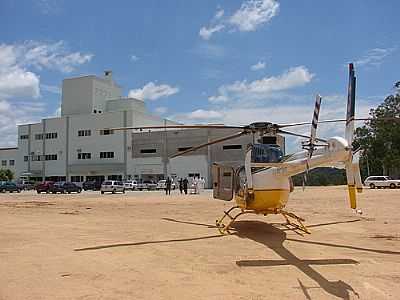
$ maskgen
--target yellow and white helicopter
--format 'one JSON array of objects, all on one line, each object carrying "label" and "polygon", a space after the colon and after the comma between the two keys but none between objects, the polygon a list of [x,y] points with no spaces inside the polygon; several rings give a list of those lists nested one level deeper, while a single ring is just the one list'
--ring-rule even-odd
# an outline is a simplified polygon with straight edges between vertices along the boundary
[{"label": "yellow and white helicopter", "polygon": [[[230,226],[240,215],[250,213],[267,215],[272,214],[281,214],[286,220],[288,224],[309,234],[309,230],[303,223],[303,219],[284,209],[293,190],[291,176],[308,171],[316,167],[345,165],[348,189],[351,208],[357,209],[356,192],[362,192],[362,184],[359,167],[359,153],[352,148],[354,129],[354,120],[368,120],[366,119],[355,119],[355,95],[356,79],[353,64],[349,64],[349,77],[347,111],[346,119],[318,121],[321,101],[321,96],[317,95],[313,117],[311,124],[311,135],[307,136],[281,129],[284,128],[310,124],[309,122],[285,124],[277,124],[266,122],[259,122],[244,126],[204,125],[174,125],[113,128],[113,130],[127,130],[131,129],[142,130],[149,129],[204,128],[217,129],[221,128],[240,129],[237,133],[193,147],[187,150],[177,153],[173,157],[180,156],[198,149],[250,134],[267,135],[283,134],[306,138],[307,142],[302,145],[303,150],[293,154],[285,156],[278,145],[273,145],[253,143],[249,145],[245,155],[244,166],[240,167],[235,170],[229,166],[213,164],[213,182],[214,198],[229,201],[235,199],[236,205],[224,213],[222,217],[215,222],[222,234],[229,233]],[[334,122],[345,122],[345,137],[333,137],[327,140],[315,137],[318,123],[332,123]],[[224,224],[225,218],[228,218],[228,223]],[[235,209],[239,212],[234,214]]]}]

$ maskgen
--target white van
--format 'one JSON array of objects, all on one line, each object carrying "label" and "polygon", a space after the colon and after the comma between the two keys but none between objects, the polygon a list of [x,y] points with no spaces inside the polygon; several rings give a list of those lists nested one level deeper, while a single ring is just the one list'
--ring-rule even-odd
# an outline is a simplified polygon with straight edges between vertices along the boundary
[{"label": "white van", "polygon": [[125,193],[125,190],[124,185],[122,181],[118,181],[108,180],[106,181],[104,181],[101,185],[101,189],[100,187],[101,194],[104,194],[106,192],[112,192],[113,194],[117,192],[120,192]]}]

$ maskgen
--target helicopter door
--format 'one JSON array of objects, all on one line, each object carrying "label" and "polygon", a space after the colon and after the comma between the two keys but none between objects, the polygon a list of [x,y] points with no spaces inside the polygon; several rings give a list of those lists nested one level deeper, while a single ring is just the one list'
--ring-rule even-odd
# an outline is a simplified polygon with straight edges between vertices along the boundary
[{"label": "helicopter door", "polygon": [[213,164],[212,168],[213,186],[213,198],[228,201],[232,200],[233,196],[234,171],[233,167],[224,166],[216,164]]}]

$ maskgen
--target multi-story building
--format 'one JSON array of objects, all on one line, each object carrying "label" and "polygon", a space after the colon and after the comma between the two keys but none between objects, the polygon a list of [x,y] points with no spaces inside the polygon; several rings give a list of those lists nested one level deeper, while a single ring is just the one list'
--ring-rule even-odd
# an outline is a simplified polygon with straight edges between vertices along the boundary
[{"label": "multi-story building", "polygon": [[[110,71],[105,71],[105,77],[87,76],[65,79],[62,86],[62,101],[60,117],[42,119],[41,123],[18,125],[18,149],[0,150],[0,164],[7,160],[5,167],[12,167],[17,177],[28,176],[35,180],[48,180],[82,182],[86,180],[123,179],[150,179],[157,180],[166,176],[179,177],[189,177],[198,175],[204,177],[209,186],[212,163],[216,161],[237,164],[243,163],[245,149],[253,137],[246,136],[224,143],[213,145],[181,157],[169,159],[172,154],[219,137],[231,134],[233,130],[221,129],[216,130],[198,129],[166,131],[162,130],[142,131],[114,131],[109,128],[167,125],[177,124],[175,122],[149,114],[142,100],[122,97],[121,89],[112,79]],[[284,144],[283,137],[277,135],[271,143]]]}]

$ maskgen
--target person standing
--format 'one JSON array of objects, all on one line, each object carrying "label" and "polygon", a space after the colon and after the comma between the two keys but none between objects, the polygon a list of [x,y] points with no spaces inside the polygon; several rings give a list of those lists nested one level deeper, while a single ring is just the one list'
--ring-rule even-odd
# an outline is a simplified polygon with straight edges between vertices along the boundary
[{"label": "person standing", "polygon": [[187,194],[188,186],[188,179],[186,178],[184,178],[183,183],[183,188],[185,195]]},{"label": "person standing", "polygon": [[181,177],[178,182],[179,184],[179,188],[181,195],[183,192],[183,180]]},{"label": "person standing", "polygon": [[199,181],[199,192],[200,192],[204,191],[205,185],[205,180],[202,176]]},{"label": "person standing", "polygon": [[169,176],[166,181],[166,195],[170,195],[171,191],[171,186],[172,182]]}]

